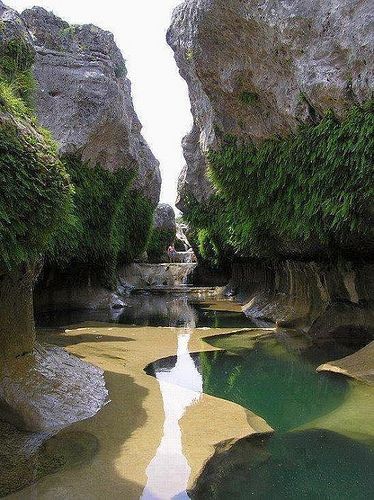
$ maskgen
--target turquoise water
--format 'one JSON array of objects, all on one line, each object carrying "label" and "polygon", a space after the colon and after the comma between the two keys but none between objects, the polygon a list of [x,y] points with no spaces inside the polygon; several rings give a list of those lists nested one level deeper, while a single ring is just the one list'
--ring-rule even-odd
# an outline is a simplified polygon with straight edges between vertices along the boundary
[{"label": "turquoise water", "polygon": [[[254,339],[248,333],[208,339],[210,343],[226,350],[197,353],[190,355],[203,379],[203,391],[208,394],[235,402],[263,417],[275,431],[273,435],[252,436],[238,442],[226,451],[218,450],[207,463],[193,490],[189,492],[191,498],[202,500],[211,499],[310,499],[349,500],[374,498],[373,478],[374,460],[373,436],[362,436],[359,442],[332,430],[320,429],[300,429],[344,406],[352,391],[352,383],[344,376],[316,372],[316,367],[327,359],[323,347],[313,345],[302,337],[293,334]],[[159,360],[145,369],[150,376],[162,372],[170,372],[175,363],[175,356]],[[347,351],[347,346],[329,344],[328,353],[337,359]],[[360,435],[361,428],[354,429],[354,423],[352,429]]]},{"label": "turquoise water", "polygon": [[[258,341],[252,349],[236,349],[221,351],[215,351],[191,354],[196,366],[203,378],[203,391],[208,394],[235,402],[261,416],[276,430],[284,431],[301,426],[335,409],[344,401],[348,385],[346,378],[328,373],[317,373],[314,365],[306,362],[300,355],[287,351],[275,338],[263,341]],[[147,369],[147,373],[154,374],[154,369],[168,371],[175,363],[175,357],[170,357],[158,362]]]}]

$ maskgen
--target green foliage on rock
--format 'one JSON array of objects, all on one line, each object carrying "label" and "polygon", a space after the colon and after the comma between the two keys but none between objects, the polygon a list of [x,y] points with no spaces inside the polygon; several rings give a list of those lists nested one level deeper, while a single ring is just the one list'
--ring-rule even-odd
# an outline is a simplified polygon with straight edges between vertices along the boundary
[{"label": "green foliage on rock", "polygon": [[55,145],[46,131],[37,126],[35,118],[30,107],[31,95],[34,84],[31,72],[31,65],[33,61],[33,53],[28,44],[20,39],[13,39],[9,41],[0,40],[0,190],[1,194],[0,211],[0,269],[9,271],[23,264],[32,263],[47,249],[59,228],[64,226],[69,221],[71,206],[71,194],[72,190],[69,178],[62,164],[58,159]]},{"label": "green foliage on rock", "polygon": [[251,105],[257,102],[258,100],[258,96],[256,93],[248,91],[243,91],[240,95],[240,99],[244,104]]},{"label": "green foliage on rock", "polygon": [[61,229],[60,236],[57,241],[50,249],[48,256],[49,265],[61,269],[85,272],[89,272],[92,279],[105,286],[113,285],[116,270],[119,264],[131,262],[145,250],[152,222],[154,208],[148,200],[133,190],[132,185],[135,173],[122,169],[112,172],[102,169],[99,165],[93,166],[83,162],[77,156],[66,156],[64,161],[75,188],[74,202],[73,223]]},{"label": "green foliage on rock", "polygon": [[[35,82],[32,71],[32,67],[35,57],[34,50],[30,44],[20,36],[9,40],[5,40],[0,39],[0,103],[4,106],[11,106],[10,111],[23,115],[27,114],[31,115],[33,93],[35,89]],[[14,102],[18,99],[18,103]]]},{"label": "green foliage on rock", "polygon": [[270,258],[289,255],[299,248],[299,254],[314,253],[318,256],[352,252],[363,254],[373,248],[374,169],[373,164],[374,136],[373,103],[368,103],[362,107],[353,107],[341,123],[329,112],[316,126],[303,126],[293,135],[285,139],[271,139],[260,145],[238,146],[235,139],[229,137],[220,151],[211,151],[208,155],[210,177],[216,189],[216,194],[204,207],[191,200],[185,216],[191,226],[197,231],[201,254],[213,261],[223,257],[221,252],[247,257]]},{"label": "green foliage on rock", "polygon": [[148,257],[150,262],[157,263],[164,262],[167,257],[167,250],[170,245],[174,243],[175,237],[175,231],[170,230],[166,229],[153,228],[150,237],[147,247],[147,251]]}]

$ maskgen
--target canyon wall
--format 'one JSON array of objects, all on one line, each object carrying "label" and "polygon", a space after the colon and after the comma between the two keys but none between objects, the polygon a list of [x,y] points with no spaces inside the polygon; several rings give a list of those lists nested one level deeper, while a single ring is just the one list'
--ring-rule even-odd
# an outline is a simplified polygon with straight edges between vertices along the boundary
[{"label": "canyon wall", "polygon": [[131,83],[127,76],[126,64],[121,52],[115,42],[112,34],[93,25],[70,25],[52,13],[40,7],[36,7],[23,11],[21,16],[32,37],[36,52],[34,72],[37,81],[36,98],[36,112],[41,124],[52,132],[54,139],[58,142],[61,155],[79,155],[82,161],[94,166],[98,164],[105,170],[112,172],[122,169],[136,170],[136,178],[132,188],[142,193],[155,205],[158,203],[161,183],[159,164],[141,134],[141,124],[135,112],[131,94]]},{"label": "canyon wall", "polygon": [[204,176],[206,169],[204,152],[219,147],[224,136],[231,135],[246,141],[258,143],[273,136],[286,136],[296,130],[300,123],[312,123],[330,108],[339,118],[354,104],[370,99],[373,86],[373,18],[370,0],[342,0],[331,2],[299,0],[295,1],[231,0],[187,0],[175,9],[167,40],[173,50],[180,73],[188,85],[194,122],[193,131],[184,139],[183,144],[187,165],[181,175],[179,206],[183,208],[183,197],[190,192],[200,201],[206,199],[211,191]]},{"label": "canyon wall", "polygon": [[44,432],[42,440],[75,421],[93,416],[104,404],[108,396],[102,371],[70,355],[60,348],[40,344],[36,342],[33,313],[33,285],[41,266],[41,256],[49,250],[58,232],[68,223],[72,201],[73,189],[63,163],[59,160],[56,147],[47,132],[38,125],[32,106],[32,92],[34,88],[32,70],[35,54],[31,36],[19,15],[0,1],[0,184],[1,188],[0,227],[0,418],[8,420],[22,430]]},{"label": "canyon wall", "polygon": [[134,109],[125,61],[111,34],[93,25],[71,25],[43,8],[35,7],[22,12],[21,17],[31,36],[36,53],[34,71],[36,82],[35,100],[36,112],[41,124],[51,132],[58,146],[59,156],[63,161],[75,187],[74,202],[71,224],[61,232],[54,247],[46,256],[45,264],[36,289],[35,301],[37,308],[109,307],[118,300],[111,292],[116,286],[118,269],[132,262],[144,253],[152,228],[155,209],[159,200],[161,181],[159,165],[141,133],[142,127]]},{"label": "canyon wall", "polygon": [[[180,177],[177,205],[190,225],[191,237],[203,263],[218,268],[232,266],[231,292],[241,297],[246,313],[260,322],[276,322],[317,330],[320,334],[340,328],[341,324],[374,333],[371,262],[374,248],[374,202],[372,189],[374,176],[371,154],[373,147],[373,12],[368,0],[341,0],[334,2],[239,0],[186,0],[175,9],[167,40],[174,52],[177,65],[188,86],[194,123],[192,132],[182,141],[186,163]],[[330,314],[330,326],[325,322]]]}]

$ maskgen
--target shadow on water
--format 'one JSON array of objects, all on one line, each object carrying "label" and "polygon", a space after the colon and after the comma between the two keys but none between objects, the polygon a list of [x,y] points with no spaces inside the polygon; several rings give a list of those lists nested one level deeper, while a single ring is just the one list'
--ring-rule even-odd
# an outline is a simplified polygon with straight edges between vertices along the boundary
[{"label": "shadow on water", "polygon": [[241,440],[228,450],[217,450],[206,465],[189,496],[194,499],[225,499],[232,498],[245,500],[251,498],[267,500],[272,499],[304,499],[355,500],[372,498],[372,473],[374,466],[374,449],[331,431],[315,429],[309,431],[293,432],[268,436],[257,436]]}]

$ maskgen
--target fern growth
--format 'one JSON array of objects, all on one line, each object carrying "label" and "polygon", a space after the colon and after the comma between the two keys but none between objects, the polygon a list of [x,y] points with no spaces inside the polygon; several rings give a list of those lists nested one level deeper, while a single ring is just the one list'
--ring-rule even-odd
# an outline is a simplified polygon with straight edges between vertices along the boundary
[{"label": "fern growth", "polygon": [[[233,256],[264,258],[282,257],[297,254],[315,256],[329,256],[341,253],[369,253],[373,247],[374,170],[373,165],[374,137],[373,103],[369,102],[365,106],[352,108],[343,121],[339,122],[331,113],[327,113],[316,126],[302,126],[295,134],[285,139],[271,139],[258,146],[251,144],[239,147],[234,138],[228,138],[220,150],[208,152],[209,175],[217,194],[204,206],[197,204],[191,199],[185,217],[198,233],[202,256],[213,248],[213,254],[229,253]],[[216,254],[208,258],[213,262],[218,259]]]}]

